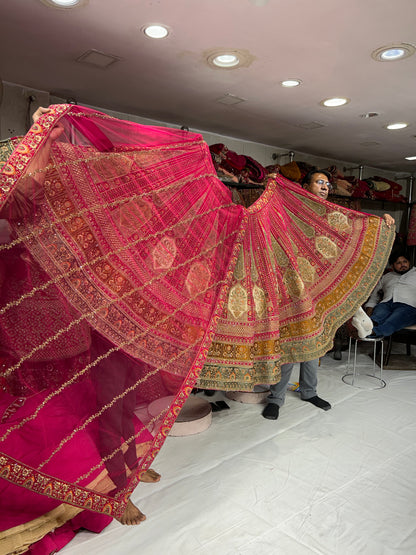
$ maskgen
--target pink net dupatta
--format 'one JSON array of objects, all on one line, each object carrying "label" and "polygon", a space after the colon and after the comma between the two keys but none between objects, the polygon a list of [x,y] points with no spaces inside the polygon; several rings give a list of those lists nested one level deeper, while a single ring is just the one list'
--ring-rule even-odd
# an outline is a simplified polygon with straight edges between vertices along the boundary
[{"label": "pink net dupatta", "polygon": [[278,382],[279,363],[309,361],[321,357],[331,348],[334,335],[338,327],[351,317],[360,305],[365,302],[385,268],[395,235],[393,228],[388,228],[381,218],[353,211],[320,199],[279,175],[275,181],[271,180],[261,198],[249,208],[245,222],[246,232],[232,279],[227,302],[223,308],[207,360],[198,380],[200,387],[230,390],[251,390],[254,384],[268,384]]},{"label": "pink net dupatta", "polygon": [[91,110],[68,105],[58,105],[34,124],[1,169],[0,320],[1,361],[0,468],[2,498],[10,500],[1,527],[20,526],[27,516],[9,498],[18,499],[17,486],[24,506],[31,505],[32,519],[62,503],[120,517],[131,492],[160,449],[203,366],[223,306],[244,232],[241,224],[245,209],[232,203],[230,193],[216,178],[208,148],[199,135],[183,131],[148,127],[121,121]]}]

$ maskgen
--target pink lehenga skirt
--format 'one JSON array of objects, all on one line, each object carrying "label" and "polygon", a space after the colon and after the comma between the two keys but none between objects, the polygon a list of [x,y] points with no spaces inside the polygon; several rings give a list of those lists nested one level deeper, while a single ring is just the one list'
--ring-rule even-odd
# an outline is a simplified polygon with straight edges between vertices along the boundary
[{"label": "pink lehenga skirt", "polygon": [[[55,511],[65,511],[62,521],[71,521],[78,512],[120,517],[132,492],[162,446],[180,410],[195,384],[216,389],[252,389],[255,384],[278,382],[281,362],[310,360],[328,351],[335,331],[367,297],[384,268],[394,235],[378,217],[363,215],[318,199],[282,177],[270,181],[263,196],[249,210],[232,202],[231,193],[216,177],[208,147],[199,135],[180,130],[142,126],[77,106],[57,105],[44,115],[18,144],[0,170],[0,216],[4,222],[0,250],[0,300],[1,383],[0,470],[5,501],[0,510],[0,544],[13,538],[17,551],[22,531],[37,528],[39,520],[52,513],[51,529],[56,528]],[[18,500],[20,490],[26,509],[18,517],[8,499]],[[38,536],[24,539],[26,546],[48,532],[44,521]],[[159,406],[159,414],[147,410],[150,404]]]}]

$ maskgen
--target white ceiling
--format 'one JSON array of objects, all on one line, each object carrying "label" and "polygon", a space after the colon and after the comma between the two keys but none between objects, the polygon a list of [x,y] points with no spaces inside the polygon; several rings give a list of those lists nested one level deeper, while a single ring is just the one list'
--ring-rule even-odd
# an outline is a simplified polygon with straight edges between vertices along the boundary
[{"label": "white ceiling", "polygon": [[[405,156],[416,155],[416,55],[396,62],[375,62],[370,54],[380,46],[398,43],[416,43],[416,0],[87,0],[75,9],[48,8],[41,0],[0,0],[1,80],[49,91],[64,98],[74,97],[79,104],[90,104],[181,125],[313,154],[396,171],[415,171],[416,163],[404,160]],[[231,70],[212,69],[206,61],[209,52],[219,48],[244,50],[252,60],[249,66]],[[91,48],[121,58],[106,70],[75,62],[77,58]],[[165,40],[149,40],[140,29],[147,23],[163,23],[172,30]],[[318,102],[333,95],[351,98],[350,104],[336,108],[323,108]],[[304,84],[294,89],[282,88],[278,82],[290,77],[300,78]],[[246,100],[231,106],[216,102],[227,93]],[[404,130],[389,131],[383,126],[398,121],[409,122]],[[304,129],[313,121],[324,125],[319,129]],[[369,112],[378,112],[379,116],[372,118],[359,117]]]}]

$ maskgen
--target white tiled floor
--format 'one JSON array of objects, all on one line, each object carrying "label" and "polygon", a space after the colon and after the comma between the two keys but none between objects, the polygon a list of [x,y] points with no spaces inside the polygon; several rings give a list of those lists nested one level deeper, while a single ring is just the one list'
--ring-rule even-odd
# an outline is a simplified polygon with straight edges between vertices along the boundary
[{"label": "white tiled floor", "polygon": [[[340,555],[416,555],[416,371],[384,371],[387,388],[370,391],[349,386],[342,381],[347,357],[345,352],[341,362],[334,361],[331,355],[322,358],[319,379],[319,395],[332,403],[332,410],[325,412],[299,400],[298,394],[289,391],[278,421],[268,421],[261,417],[262,406],[237,403],[227,399],[230,410],[214,413],[211,427],[202,434],[180,438],[169,438],[153,466],[163,476],[159,484],[141,484],[131,498],[147,516],[147,521],[136,527],[124,527],[114,522],[99,535],[82,532],[61,552],[65,555],[95,554],[188,555],[306,555],[311,554]],[[372,368],[372,360],[362,352],[358,359],[361,368]],[[213,400],[224,398],[218,391]]]}]

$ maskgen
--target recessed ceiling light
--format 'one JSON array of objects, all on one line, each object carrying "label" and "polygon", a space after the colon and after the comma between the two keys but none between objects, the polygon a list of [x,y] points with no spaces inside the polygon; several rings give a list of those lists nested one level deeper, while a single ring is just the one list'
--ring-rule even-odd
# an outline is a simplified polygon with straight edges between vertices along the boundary
[{"label": "recessed ceiling light", "polygon": [[403,57],[406,51],[402,48],[393,48],[383,51],[380,55],[380,56],[383,60],[388,61],[392,61]]},{"label": "recessed ceiling light", "polygon": [[212,63],[218,67],[224,68],[228,68],[237,66],[239,63],[239,59],[237,55],[235,54],[228,54],[224,53],[226,54],[220,54],[213,58]]},{"label": "recessed ceiling light", "polygon": [[157,39],[161,39],[166,37],[169,33],[169,31],[167,27],[163,25],[149,25],[143,28],[143,30],[146,36],[150,38]]},{"label": "recessed ceiling light", "polygon": [[239,69],[243,67],[248,67],[256,59],[248,50],[240,49],[216,48],[218,49],[203,52],[203,57],[211,68],[218,70],[232,70]]},{"label": "recessed ceiling light", "polygon": [[390,130],[396,130],[405,128],[409,125],[407,123],[403,122],[397,122],[399,123],[395,123],[387,125],[386,128]]},{"label": "recessed ceiling light", "polygon": [[342,97],[336,97],[332,98],[329,98],[321,101],[320,104],[327,107],[336,107],[344,105],[348,103],[349,99]]},{"label": "recessed ceiling light", "polygon": [[405,157],[405,159],[410,161],[414,161],[416,160],[416,156],[408,156],[410,157]]},{"label": "recessed ceiling light", "polygon": [[384,62],[401,60],[410,56],[416,51],[416,48],[412,44],[404,43],[399,43],[381,47],[372,52],[371,56],[375,60]]},{"label": "recessed ceiling light", "polygon": [[301,80],[297,79],[288,79],[280,82],[281,86],[286,87],[294,87],[299,86],[302,82]]},{"label": "recessed ceiling light", "polygon": [[57,7],[68,8],[73,7],[81,3],[82,1],[84,4],[83,0],[42,0],[43,2],[44,3],[48,5],[53,7]]}]

